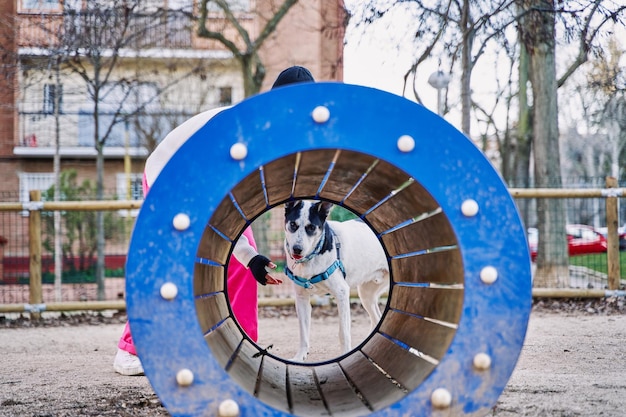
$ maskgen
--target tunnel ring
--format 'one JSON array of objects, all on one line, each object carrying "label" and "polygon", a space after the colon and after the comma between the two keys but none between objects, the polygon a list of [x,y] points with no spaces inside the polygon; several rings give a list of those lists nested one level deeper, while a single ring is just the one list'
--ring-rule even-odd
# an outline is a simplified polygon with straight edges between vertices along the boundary
[{"label": "tunnel ring", "polygon": [[[523,344],[531,306],[530,260],[523,225],[505,184],[479,149],[443,119],[411,101],[374,89],[335,83],[309,83],[281,88],[246,100],[213,118],[188,139],[163,169],[142,206],[130,244],[127,265],[127,307],[133,338],[147,376],[160,399],[172,415],[217,415],[220,403],[230,398],[236,402],[241,416],[274,415],[436,415],[443,408],[452,415],[484,415],[493,407],[511,375]],[[388,256],[392,278],[388,302],[377,330],[348,355],[319,364],[296,364],[258,353],[261,348],[249,341],[232,316],[224,290],[225,265],[232,250],[233,242],[250,222],[269,209],[293,198],[318,198],[345,206],[364,219],[378,236]],[[177,286],[177,295],[169,300],[159,293],[166,282]],[[313,118],[313,110],[322,106],[330,115],[322,124]],[[171,221],[181,214],[189,217],[189,226],[180,230]],[[243,144],[247,151],[241,159],[230,156],[234,144]],[[411,147],[397,147],[401,137],[412,137]],[[181,371],[185,371],[185,384],[176,383]],[[472,200],[471,216],[463,204]]]}]

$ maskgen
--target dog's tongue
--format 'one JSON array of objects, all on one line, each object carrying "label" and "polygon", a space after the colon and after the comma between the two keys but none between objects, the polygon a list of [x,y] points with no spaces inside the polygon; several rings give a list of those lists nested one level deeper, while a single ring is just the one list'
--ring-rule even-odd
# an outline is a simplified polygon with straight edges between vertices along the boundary
[{"label": "dog's tongue", "polygon": [[292,255],[293,259],[298,260],[302,259],[302,257],[303,256],[294,254]]}]

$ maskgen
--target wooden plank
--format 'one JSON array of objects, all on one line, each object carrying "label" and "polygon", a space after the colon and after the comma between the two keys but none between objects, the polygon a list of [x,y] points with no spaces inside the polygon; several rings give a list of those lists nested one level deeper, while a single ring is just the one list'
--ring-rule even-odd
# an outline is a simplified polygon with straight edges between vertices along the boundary
[{"label": "wooden plank", "polygon": [[410,287],[397,285],[393,287],[393,292],[390,302],[390,307],[394,309],[420,316],[450,323],[458,323],[463,309],[463,289],[419,287]]},{"label": "wooden plank", "polygon": [[231,190],[234,197],[247,219],[253,219],[264,210],[266,209],[267,205],[264,196],[264,192],[263,185],[261,181],[260,171],[256,170],[241,181]]},{"label": "wooden plank", "polygon": [[[341,150],[339,155],[323,189],[320,194],[320,197],[339,202],[342,201],[363,176],[377,160],[377,158],[361,153],[345,150]],[[352,209],[358,210],[360,207],[352,207]]]},{"label": "wooden plank", "polygon": [[403,282],[408,283],[430,283],[446,285],[461,284],[464,282],[464,270],[461,255],[458,249],[449,250],[427,253],[408,257],[391,259],[392,280],[397,283]]},{"label": "wooden plank", "polygon": [[228,370],[229,375],[244,389],[253,396],[255,391],[257,378],[260,368],[262,360],[262,356],[253,357],[260,351],[248,341],[248,340],[244,339],[240,349],[232,360],[231,364]]},{"label": "wooden plank", "polygon": [[298,154],[292,154],[273,161],[263,166],[266,189],[270,207],[285,201],[291,197],[292,192],[295,166]]},{"label": "wooden plank", "polygon": [[457,330],[416,317],[389,310],[385,316],[380,328],[380,331],[419,351],[439,360],[444,356]]},{"label": "wooden plank", "polygon": [[[621,276],[620,271],[619,234],[618,236],[618,199],[615,197],[608,197],[606,200],[607,245],[608,283],[609,290],[615,290],[619,289]],[[615,188],[618,186],[617,179],[612,177],[606,177],[606,188]]]},{"label": "wooden plank", "polygon": [[336,362],[322,365],[315,367],[315,373],[321,390],[331,414],[332,415],[350,416],[365,415],[371,413],[356,393],[344,374],[340,366]]},{"label": "wooden plank", "polygon": [[410,179],[410,176],[387,162],[380,160],[378,163],[345,201],[346,205],[354,209],[358,212],[363,213],[373,207],[390,194],[394,190],[398,189]]},{"label": "wooden plank", "polygon": [[231,247],[231,242],[225,239],[214,231],[211,227],[207,226],[204,231],[199,243],[197,252],[197,256],[217,263],[223,265],[227,264],[229,252]]},{"label": "wooden plank", "polygon": [[239,329],[232,319],[233,318],[229,318],[213,331],[205,335],[204,337],[211,350],[211,353],[214,359],[225,369],[230,361],[233,355],[243,338]]},{"label": "wooden plank", "polygon": [[221,321],[230,316],[230,312],[228,308],[227,301],[224,293],[220,292],[208,297],[195,298],[196,309],[198,313],[198,319],[202,332],[205,333],[215,326]]},{"label": "wooden plank", "polygon": [[300,161],[294,188],[294,197],[299,198],[312,198],[317,194],[318,190],[330,167],[337,151],[333,150],[322,149],[320,150],[312,150],[301,153]]},{"label": "wooden plank", "polygon": [[440,206],[432,197],[428,191],[417,182],[412,182],[387,201],[379,206],[366,216],[366,220],[370,223],[375,230],[382,232],[410,220],[434,211]]},{"label": "wooden plank", "polygon": [[345,373],[369,406],[374,410],[378,410],[398,401],[406,395],[404,391],[387,376],[377,368],[364,356],[362,352],[357,352],[342,360],[340,364]]},{"label": "wooden plank", "polygon": [[196,263],[194,266],[194,278],[193,282],[194,288],[194,296],[198,296],[212,294],[216,292],[223,292],[225,289],[225,268],[222,266],[209,265]]},{"label": "wooden plank", "polygon": [[234,240],[238,237],[238,233],[242,230],[246,223],[246,219],[243,218],[241,214],[237,209],[229,196],[226,196],[220,203],[215,210],[209,222],[212,226],[227,236],[232,240]]},{"label": "wooden plank", "polygon": [[[515,198],[605,198],[608,190],[604,189],[591,188],[587,189],[559,188],[511,188],[507,191]],[[616,195],[621,197],[626,196],[626,188],[617,188],[610,190],[612,195]]]},{"label": "wooden plank", "polygon": [[382,240],[390,256],[406,254],[439,247],[457,245],[456,237],[445,214],[439,213],[437,214],[416,222],[396,230],[382,236]]},{"label": "wooden plank", "polygon": [[292,414],[303,416],[311,416],[328,415],[323,399],[322,394],[319,390],[314,377],[313,368],[308,366],[289,365],[287,370],[288,372],[288,384],[291,400]]},{"label": "wooden plank", "polygon": [[[42,266],[41,211],[29,211],[29,300],[30,304],[40,304],[43,302],[42,289]],[[37,202],[41,201],[41,190],[30,190],[30,202]],[[37,320],[41,318],[41,314],[37,311],[29,313],[32,320]]]},{"label": "wooden plank", "polygon": [[[97,200],[95,201],[74,201],[42,202],[40,210],[45,211],[110,211],[126,209],[140,209],[144,200]],[[0,211],[17,211],[28,210],[27,204],[19,202],[0,202]]]},{"label": "wooden plank", "polygon": [[286,391],[286,387],[287,365],[283,362],[277,360],[266,355],[263,359],[259,377],[260,381],[255,394],[259,400],[275,408],[283,411],[289,413],[289,406]]},{"label": "wooden plank", "polygon": [[425,360],[410,352],[404,347],[397,344],[385,337],[377,333],[372,338],[361,350],[368,356],[392,378],[408,390],[412,391],[418,387],[434,369],[437,366],[431,362]]}]

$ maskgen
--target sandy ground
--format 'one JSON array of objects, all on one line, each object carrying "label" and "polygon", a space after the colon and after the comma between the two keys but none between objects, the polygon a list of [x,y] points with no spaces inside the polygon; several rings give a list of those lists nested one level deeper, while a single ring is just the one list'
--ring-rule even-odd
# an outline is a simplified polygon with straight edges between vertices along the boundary
[{"label": "sandy ground", "polygon": [[[35,326],[27,321],[0,319],[0,416],[157,416],[168,415],[145,377],[122,377],[112,370],[112,361],[125,317],[121,316],[54,320],[43,326]],[[621,312],[608,312],[592,307],[557,311],[547,308],[535,308],[532,313],[526,340],[520,359],[505,391],[490,415],[499,416],[624,416],[626,408],[626,313],[622,305]],[[274,344],[272,352],[286,358],[295,352],[296,319],[285,311],[273,310],[262,315],[260,345]],[[335,355],[332,350],[337,329],[337,319],[322,312],[313,322],[312,360]],[[353,319],[353,343],[367,334],[368,320],[364,315],[355,315]]]}]

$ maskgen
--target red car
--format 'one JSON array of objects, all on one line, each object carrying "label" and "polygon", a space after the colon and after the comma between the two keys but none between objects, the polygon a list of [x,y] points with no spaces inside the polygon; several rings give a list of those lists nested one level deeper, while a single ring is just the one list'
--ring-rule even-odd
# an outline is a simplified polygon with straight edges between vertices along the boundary
[{"label": "red car", "polygon": [[[598,253],[603,253],[607,251],[607,242],[605,237],[591,226],[585,225],[574,224],[566,226],[567,239],[568,243],[568,252],[570,256]],[[538,230],[535,228],[528,228],[528,238],[531,255],[531,260],[534,262],[537,256]]]}]

